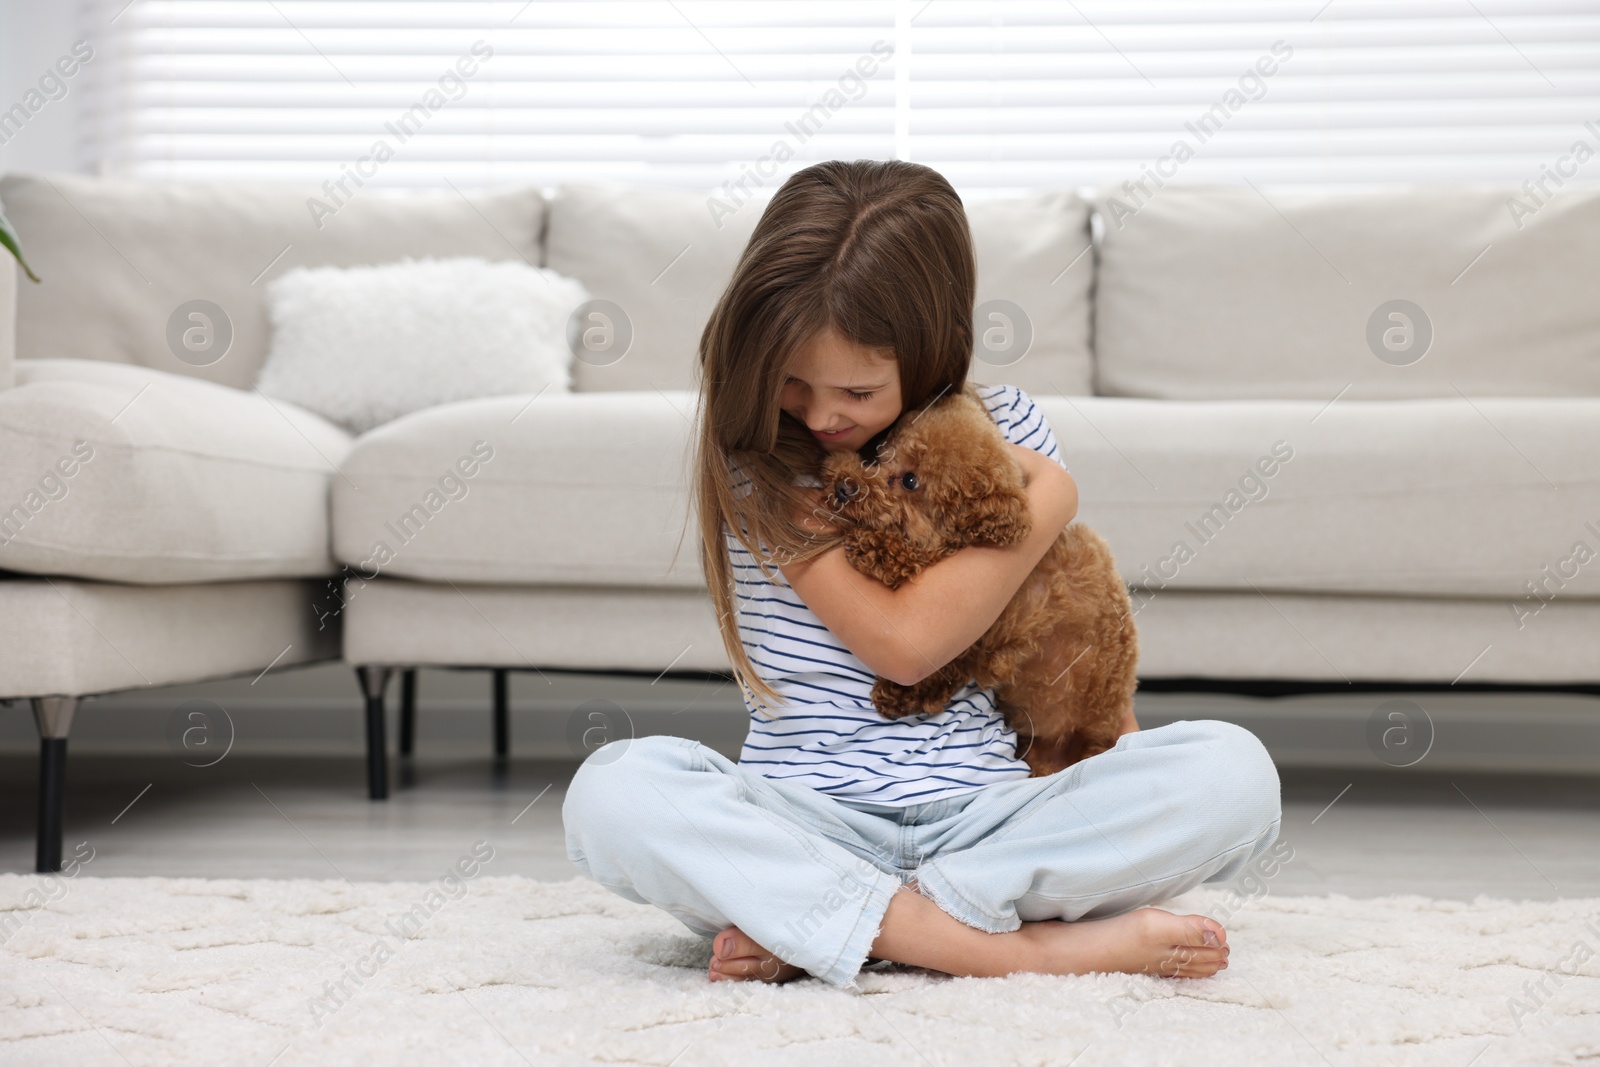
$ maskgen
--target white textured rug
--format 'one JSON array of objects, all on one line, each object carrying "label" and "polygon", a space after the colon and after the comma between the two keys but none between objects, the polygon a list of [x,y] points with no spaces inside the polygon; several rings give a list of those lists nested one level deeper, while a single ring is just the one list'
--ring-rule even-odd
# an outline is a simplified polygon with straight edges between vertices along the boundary
[{"label": "white textured rug", "polygon": [[865,972],[857,996],[808,978],[783,986],[706,981],[709,944],[654,908],[631,903],[584,879],[555,882],[485,876],[449,883],[94,878],[58,879],[5,875],[0,887],[0,1062],[43,1064],[555,1064],[764,1065],[1173,1064],[1475,1065],[1595,1063],[1600,1055],[1600,900],[1513,903],[1482,898],[1470,904],[1404,896],[1378,900],[1191,892],[1168,906],[1219,916],[1230,929],[1231,967],[1209,980],[1108,976],[960,979],[913,969]]}]

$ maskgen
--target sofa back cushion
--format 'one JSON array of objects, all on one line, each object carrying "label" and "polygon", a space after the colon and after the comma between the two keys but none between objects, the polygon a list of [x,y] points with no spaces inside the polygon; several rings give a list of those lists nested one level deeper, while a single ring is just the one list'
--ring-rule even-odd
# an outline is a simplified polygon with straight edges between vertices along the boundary
[{"label": "sofa back cushion", "polygon": [[600,345],[576,344],[572,371],[574,392],[692,389],[700,334],[767,202],[765,194],[714,217],[706,194],[612,182],[573,182],[560,185],[550,197],[544,266],[583,283],[596,300],[608,301],[621,310],[622,317],[607,311],[611,332]]},{"label": "sofa back cushion", "polygon": [[[581,347],[573,364],[574,392],[695,389],[700,335],[770,197],[754,198],[717,218],[704,194],[615,183],[567,183],[556,190],[550,201],[545,265],[584,284],[596,296],[621,308],[632,337],[620,355],[614,334],[604,349],[586,355]],[[974,356],[969,377],[978,382],[1016,384],[1029,391],[1083,395],[1091,392],[1090,297],[1094,258],[1089,253],[1088,206],[1074,192],[1050,190],[1017,197],[972,199],[966,206],[978,269]]]},{"label": "sofa back cushion", "polygon": [[[0,179],[0,198],[42,283],[22,283],[18,290],[17,357],[93,359],[135,364],[249,389],[268,350],[265,282],[295,266],[349,266],[384,263],[410,257],[477,256],[492,260],[521,259],[537,265],[544,204],[537,187],[485,194],[390,192],[350,187],[351,196],[287,185],[214,183],[154,184],[63,174],[13,174]],[[232,334],[226,353],[212,363],[224,324],[189,318],[197,299],[221,308]]]},{"label": "sofa back cushion", "polygon": [[1094,199],[1103,224],[1095,319],[1096,391],[1105,395],[1173,399],[1383,399],[1476,396],[1600,396],[1600,301],[1594,299],[1595,249],[1600,246],[1600,191],[1564,190],[1552,200],[1519,189],[1460,186],[1333,194],[1292,193],[1248,187],[1168,187],[1146,198],[1108,189]]},{"label": "sofa back cushion", "polygon": [[[966,206],[978,269],[974,333],[974,356],[968,378],[980,384],[1011,384],[1031,393],[1050,395],[1087,395],[1092,393],[1091,327],[1094,260],[1090,245],[1089,204],[1071,190],[1042,190],[1018,196],[969,199]],[[1023,313],[1020,320],[1005,305],[1013,305]]]}]

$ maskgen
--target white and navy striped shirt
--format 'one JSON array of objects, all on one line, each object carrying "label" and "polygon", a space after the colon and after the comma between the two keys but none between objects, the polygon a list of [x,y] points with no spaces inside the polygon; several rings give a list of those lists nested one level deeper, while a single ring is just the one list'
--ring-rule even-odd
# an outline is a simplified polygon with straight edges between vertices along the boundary
[{"label": "white and navy striped shirt", "polygon": [[[1015,755],[1017,738],[995,707],[994,691],[969,680],[941,713],[890,720],[879,715],[870,697],[876,674],[852,653],[807,608],[774,565],[772,581],[765,579],[753,557],[724,525],[736,587],[738,629],[756,672],[779,693],[784,703],[760,712],[746,696],[752,722],[738,762],[762,775],[803,785],[834,797],[900,807],[965,794],[992,783],[1029,777],[1030,767]],[[1016,386],[979,386],[977,391],[1007,440],[1036,450],[1061,463],[1055,435],[1030,396]],[[749,493],[750,481],[734,465],[734,491]]]}]

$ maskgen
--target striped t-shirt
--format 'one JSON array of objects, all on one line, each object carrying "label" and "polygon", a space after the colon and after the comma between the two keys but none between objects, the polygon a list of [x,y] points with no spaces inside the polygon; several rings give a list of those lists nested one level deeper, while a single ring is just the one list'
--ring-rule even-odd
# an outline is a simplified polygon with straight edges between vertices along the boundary
[{"label": "striped t-shirt", "polygon": [[[769,582],[751,555],[723,525],[736,584],[737,622],[742,642],[757,673],[780,694],[783,703],[761,711],[745,696],[752,723],[738,762],[764,776],[806,786],[834,797],[900,807],[965,794],[992,783],[1029,777],[1030,767],[1016,755],[1017,736],[996,709],[993,689],[979,687],[972,681],[955,693],[944,712],[891,720],[880,716],[871,700],[875,673],[844,646],[803,603],[774,565]],[[1054,434],[1030,396],[1016,386],[994,385],[976,389],[1006,439],[1061,461]],[[734,465],[734,490],[749,493],[750,481]]]}]

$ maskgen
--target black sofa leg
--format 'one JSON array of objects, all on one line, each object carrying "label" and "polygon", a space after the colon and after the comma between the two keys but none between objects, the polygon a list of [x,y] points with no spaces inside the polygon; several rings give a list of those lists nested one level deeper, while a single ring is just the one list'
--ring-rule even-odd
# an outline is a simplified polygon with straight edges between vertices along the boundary
[{"label": "black sofa leg", "polygon": [[493,670],[494,708],[494,752],[497,760],[504,760],[509,752],[509,670],[502,667]]},{"label": "black sofa leg", "polygon": [[392,668],[373,666],[356,667],[366,706],[366,726],[369,797],[374,800],[388,799],[388,786],[385,729],[385,692]]},{"label": "black sofa leg", "polygon": [[63,738],[40,738],[39,803],[36,848],[36,872],[41,873],[52,873],[60,871],[62,852],[67,740]]},{"label": "black sofa leg", "polygon": [[32,704],[40,739],[38,814],[36,837],[36,872],[53,873],[60,871],[64,828],[65,778],[68,735],[77,705],[77,697],[53,696],[32,699]]},{"label": "black sofa leg", "polygon": [[401,693],[399,735],[399,752],[402,757],[413,756],[416,724],[416,668],[402,670],[401,677]]}]

